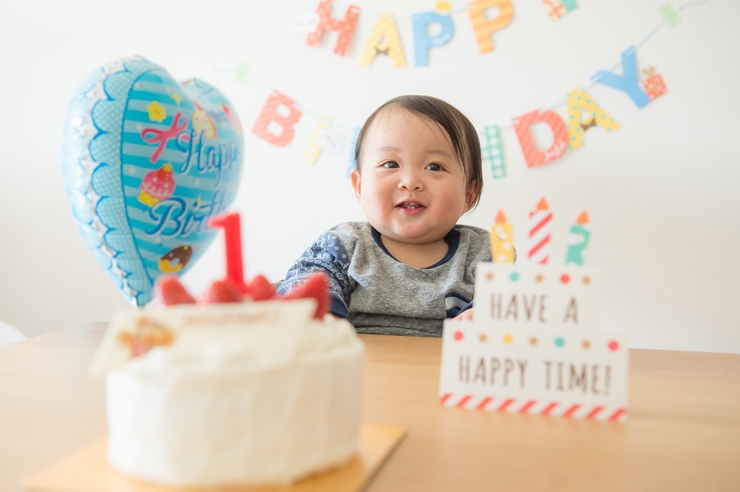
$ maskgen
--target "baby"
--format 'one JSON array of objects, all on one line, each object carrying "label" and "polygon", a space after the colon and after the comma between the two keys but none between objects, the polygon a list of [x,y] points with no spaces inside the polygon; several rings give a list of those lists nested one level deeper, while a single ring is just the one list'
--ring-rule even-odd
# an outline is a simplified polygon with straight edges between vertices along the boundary
[{"label": "baby", "polygon": [[359,134],[355,151],[356,167],[351,174],[351,182],[368,222],[341,223],[324,234],[308,248],[289,271],[279,291],[288,292],[314,271],[322,271],[328,275],[332,299],[331,314],[349,319],[360,333],[441,337],[443,319],[454,317],[471,319],[475,267],[478,262],[491,260],[488,231],[479,228],[456,224],[462,215],[477,205],[482,191],[482,174],[480,144],[474,127],[462,113],[444,101],[429,96],[399,96],[380,106],[366,121]]}]

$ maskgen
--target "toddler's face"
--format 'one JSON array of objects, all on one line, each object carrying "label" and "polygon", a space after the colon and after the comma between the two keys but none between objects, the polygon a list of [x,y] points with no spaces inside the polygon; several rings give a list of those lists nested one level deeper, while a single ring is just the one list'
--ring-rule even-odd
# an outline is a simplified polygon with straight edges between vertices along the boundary
[{"label": "toddler's face", "polygon": [[415,244],[425,244],[440,240],[451,230],[462,214],[470,208],[471,193],[467,192],[463,167],[442,128],[434,122],[401,108],[391,107],[378,114],[365,135],[360,162],[361,172],[355,170],[352,175],[352,183],[368,222],[384,236],[399,242]]}]

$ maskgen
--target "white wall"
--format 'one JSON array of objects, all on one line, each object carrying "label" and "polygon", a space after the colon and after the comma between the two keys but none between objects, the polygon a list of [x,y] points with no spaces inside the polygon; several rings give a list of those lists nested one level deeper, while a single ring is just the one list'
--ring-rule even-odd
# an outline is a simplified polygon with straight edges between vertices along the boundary
[{"label": "white wall", "polygon": [[[554,24],[547,20],[539,1],[512,0],[515,10],[513,24],[494,35],[495,52],[479,55],[467,14],[455,14],[456,35],[450,44],[432,51],[430,67],[395,69],[381,56],[371,68],[358,67],[357,57],[379,11],[403,17],[431,8],[431,0],[355,1],[363,10],[348,57],[331,54],[333,35],[318,48],[305,47],[304,38],[289,31],[293,13],[314,8],[316,1],[253,2],[235,1],[85,2],[6,2],[0,9],[0,133],[3,155],[0,182],[0,318],[31,336],[108,317],[126,304],[87,251],[69,213],[60,172],[61,127],[68,100],[79,80],[99,64],[138,53],[165,67],[177,78],[199,77],[219,87],[235,104],[244,127],[250,129],[268,93],[264,87],[236,83],[233,73],[218,70],[249,62],[256,77],[312,110],[349,126],[360,125],[375,107],[399,93],[427,93],[447,100],[467,114],[478,128],[503,121],[562,99],[567,91],[585,83],[590,75],[617,62],[622,51],[639,40],[661,20],[658,10],[666,0],[580,0],[578,10]],[[594,228],[587,263],[602,268],[604,326],[629,328],[633,347],[732,352],[740,354],[740,335],[734,297],[740,292],[738,163],[737,150],[740,61],[740,1],[712,0],[681,12],[682,21],[676,28],[665,27],[637,53],[641,66],[655,65],[666,81],[670,93],[639,110],[625,94],[601,85],[588,91],[624,128],[610,135],[598,129],[587,132],[585,147],[539,169],[526,169],[513,129],[502,132],[510,176],[494,181],[487,170],[482,204],[462,221],[487,228],[500,207],[514,223],[517,248],[524,251],[524,218],[544,194],[556,215],[553,260],[565,257],[565,233],[582,209],[588,209]],[[313,168],[300,161],[316,120],[304,114],[291,146],[278,149],[248,133],[242,186],[234,208],[242,213],[247,270],[279,279],[302,250],[324,230],[339,222],[363,218],[344,175],[349,145],[341,156],[323,155]],[[196,293],[224,272],[219,240],[184,279]],[[413,65],[411,22],[398,21],[408,64]]]}]

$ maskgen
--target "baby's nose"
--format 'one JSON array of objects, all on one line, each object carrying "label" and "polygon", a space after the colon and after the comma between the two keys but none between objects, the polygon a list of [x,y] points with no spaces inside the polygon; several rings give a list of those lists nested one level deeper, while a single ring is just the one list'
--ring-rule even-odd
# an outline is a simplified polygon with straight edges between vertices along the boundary
[{"label": "baby's nose", "polygon": [[399,188],[403,189],[414,190],[419,190],[423,188],[423,183],[418,173],[412,170],[408,170],[402,174],[401,178],[399,182]]}]

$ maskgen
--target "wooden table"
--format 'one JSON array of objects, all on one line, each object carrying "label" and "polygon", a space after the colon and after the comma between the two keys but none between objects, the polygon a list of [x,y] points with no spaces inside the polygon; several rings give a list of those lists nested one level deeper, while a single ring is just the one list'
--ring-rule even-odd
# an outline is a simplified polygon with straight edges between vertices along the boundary
[{"label": "wooden table", "polygon": [[[407,437],[368,488],[369,492],[394,491],[614,491],[630,490],[703,491],[740,491],[740,355],[632,350],[629,401],[629,422],[622,424],[441,408],[437,401],[441,340],[363,335],[368,349],[368,359],[364,413],[367,421],[407,425]],[[61,331],[0,348],[0,491],[14,490],[19,481],[105,435],[103,380],[86,376],[86,370],[106,324],[98,323]]]}]

